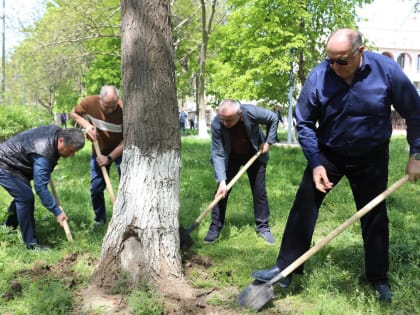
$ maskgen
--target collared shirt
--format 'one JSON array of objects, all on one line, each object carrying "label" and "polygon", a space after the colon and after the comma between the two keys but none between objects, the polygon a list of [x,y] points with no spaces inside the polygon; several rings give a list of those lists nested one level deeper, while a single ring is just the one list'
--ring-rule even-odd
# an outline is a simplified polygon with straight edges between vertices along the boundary
[{"label": "collared shirt", "polygon": [[[123,105],[121,100],[118,101],[118,105],[112,113],[107,114],[102,111],[100,104],[101,100],[99,95],[90,95],[83,98],[77,106],[73,109],[75,113],[81,116],[85,116],[97,129],[98,141],[99,146],[103,155],[109,155],[123,140]],[[96,152],[95,151],[92,143],[92,152]]]},{"label": "collared shirt", "polygon": [[231,153],[236,155],[240,155],[248,157],[252,156],[252,151],[253,151],[251,142],[250,141],[246,132],[246,129],[243,121],[240,119],[236,125],[230,128],[229,129],[230,136],[231,142]]},{"label": "collared shirt", "polygon": [[57,216],[62,212],[58,206],[56,201],[51,194],[48,189],[48,185],[52,168],[51,162],[46,158],[36,154],[33,158],[33,173],[34,187],[37,194],[38,195],[43,206]]},{"label": "collared shirt", "polygon": [[[245,104],[241,104],[241,115],[247,136],[252,146],[251,150],[255,152],[259,149],[260,145],[264,143],[272,144],[276,142],[276,137],[278,122],[278,118],[272,111],[253,105]],[[211,126],[211,136],[212,140],[211,147],[211,163],[213,164],[216,181],[219,182],[227,179],[226,172],[231,151],[232,142],[229,129],[221,123],[219,115],[216,115],[213,120]],[[268,152],[264,154],[261,154],[258,158],[259,162],[266,164],[269,158]],[[262,125],[266,125],[266,134],[264,135],[260,127]]]},{"label": "collared shirt", "polygon": [[321,165],[319,154],[319,145],[324,146],[342,155],[358,157],[363,156],[379,145],[386,143],[392,134],[392,126],[390,116],[392,104],[402,117],[406,119],[407,127],[407,139],[410,146],[410,153],[420,152],[420,98],[415,88],[396,62],[385,56],[370,52],[363,52],[363,64],[356,72],[351,85],[346,84],[344,80],[337,76],[326,61],[315,67],[306,80],[298,100],[296,108],[297,125],[299,140],[306,158],[312,168]]}]

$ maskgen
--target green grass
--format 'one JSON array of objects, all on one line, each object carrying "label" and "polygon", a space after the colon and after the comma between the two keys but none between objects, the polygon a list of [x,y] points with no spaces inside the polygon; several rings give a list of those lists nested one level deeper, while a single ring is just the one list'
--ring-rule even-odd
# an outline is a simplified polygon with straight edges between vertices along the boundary
[{"label": "green grass", "polygon": [[[289,290],[275,287],[276,297],[261,313],[268,314],[374,314],[420,314],[420,276],[420,257],[418,233],[420,195],[418,184],[407,184],[388,198],[391,238],[390,247],[391,257],[390,276],[394,297],[393,304],[386,306],[378,303],[364,275],[362,242],[359,222],[354,224],[346,230],[306,263],[304,276],[296,276]],[[36,201],[36,216],[38,236],[43,243],[51,246],[53,250],[46,252],[27,251],[23,246],[20,234],[0,226],[0,296],[9,293],[12,280],[18,280],[22,285],[22,292],[11,292],[15,298],[9,300],[4,297],[0,299],[0,314],[44,314],[70,314],[76,302],[73,292],[86,286],[95,267],[95,260],[99,257],[106,226],[92,231],[93,213],[90,202],[88,162],[91,148],[88,144],[76,157],[60,161],[53,175],[62,206],[71,218],[70,226],[75,242],[73,246],[67,242],[63,231],[57,224],[54,217]],[[211,256],[213,265],[205,270],[207,277],[203,278],[198,271],[193,271],[187,280],[195,286],[202,288],[221,288],[232,286],[241,290],[251,282],[250,271],[270,267],[275,263],[285,223],[306,162],[300,149],[273,146],[270,152],[271,157],[267,169],[267,187],[271,212],[271,227],[276,240],[276,246],[268,246],[256,235],[253,215],[252,198],[246,174],[234,185],[229,201],[225,225],[220,239],[214,246],[202,243],[210,222],[209,214],[191,235],[195,242],[190,252],[203,257]],[[211,164],[209,160],[210,141],[188,136],[182,138],[182,157],[180,223],[185,227],[189,226],[209,204],[213,199],[216,185]],[[356,211],[347,181],[343,180],[327,197],[321,209],[314,236],[314,242],[325,236]],[[128,300],[136,314],[160,314],[163,307],[161,297],[148,288],[143,291],[139,289],[132,291]],[[408,148],[404,137],[393,138],[391,146],[390,184],[403,177],[408,154]],[[234,305],[236,296],[233,294],[226,300],[215,296],[208,303],[237,310],[237,314],[245,313]],[[0,217],[5,217],[10,198],[4,190],[0,188]],[[118,186],[116,170],[112,168],[110,174],[115,191]],[[62,274],[63,270],[71,268],[73,275]],[[63,262],[70,263],[70,267],[60,268]],[[110,202],[107,198],[109,218],[111,214]],[[78,255],[74,262],[71,255]],[[45,302],[48,296],[53,298]]]},{"label": "green grass", "polygon": [[[359,221],[352,225],[305,264],[305,275],[295,277],[292,286],[287,290],[276,288],[276,297],[271,308],[266,309],[267,314],[274,311],[293,314],[420,314],[420,300],[417,295],[420,290],[419,272],[420,268],[420,258],[418,234],[418,224],[420,217],[418,207],[420,200],[418,184],[407,184],[388,198],[391,240],[390,249],[391,257],[390,276],[394,298],[392,305],[384,306],[377,302],[375,296],[364,275],[363,250]],[[271,267],[275,262],[288,213],[301,178],[306,162],[299,148],[272,147],[270,152],[271,156],[267,170],[267,187],[271,212],[271,227],[276,240],[276,246],[268,246],[256,235],[253,217],[252,199],[246,175],[233,187],[228,206],[225,226],[222,231],[221,238],[215,245],[207,245],[202,242],[210,223],[210,215],[206,217],[192,235],[196,242],[192,249],[196,254],[212,256],[214,265],[208,269],[210,275],[205,284],[200,282],[196,285],[223,287],[230,284],[242,289],[252,281],[250,274],[253,270]],[[210,144],[205,141],[183,139],[183,161],[181,207],[181,224],[188,226],[212,200],[215,189],[212,169],[208,159]],[[356,210],[347,180],[343,179],[327,197],[321,209],[313,240],[316,241],[325,236],[351,216]],[[403,176],[408,155],[408,147],[404,137],[395,137],[391,145],[391,151],[389,183],[391,184]]]}]

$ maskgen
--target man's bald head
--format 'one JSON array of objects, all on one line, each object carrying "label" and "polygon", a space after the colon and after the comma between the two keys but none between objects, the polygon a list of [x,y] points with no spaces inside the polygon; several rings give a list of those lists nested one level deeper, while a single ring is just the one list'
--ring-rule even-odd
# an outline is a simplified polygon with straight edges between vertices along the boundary
[{"label": "man's bald head", "polygon": [[339,29],[333,32],[329,37],[327,41],[327,51],[349,51],[347,50],[355,51],[363,45],[362,34],[358,31],[347,28],[342,28],[344,29]]}]

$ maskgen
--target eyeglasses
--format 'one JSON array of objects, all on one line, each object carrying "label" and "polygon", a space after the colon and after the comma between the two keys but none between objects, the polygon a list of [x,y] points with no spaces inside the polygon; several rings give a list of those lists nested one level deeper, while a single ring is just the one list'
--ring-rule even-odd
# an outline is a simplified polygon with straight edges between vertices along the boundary
[{"label": "eyeglasses", "polygon": [[[328,57],[324,59],[328,62],[328,64],[332,65],[335,63],[337,63],[339,65],[344,66],[348,65],[349,61],[349,59],[347,58],[330,58]],[[356,56],[359,51],[359,47],[354,50],[353,49],[352,54],[351,52],[352,57]]]},{"label": "eyeglasses", "polygon": [[348,65],[348,59],[340,58],[335,59],[327,57],[327,58],[324,59],[329,63],[327,64],[334,65],[332,64],[337,63],[339,65],[344,66]]}]

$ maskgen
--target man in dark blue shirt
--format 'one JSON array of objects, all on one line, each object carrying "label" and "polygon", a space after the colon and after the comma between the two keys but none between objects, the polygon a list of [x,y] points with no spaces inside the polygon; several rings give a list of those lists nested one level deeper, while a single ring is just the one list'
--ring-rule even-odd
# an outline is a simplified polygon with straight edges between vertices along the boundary
[{"label": "man in dark blue shirt", "polygon": [[67,216],[60,208],[48,189],[48,184],[50,180],[50,175],[60,157],[70,157],[83,147],[85,141],[83,133],[79,129],[73,128],[65,129],[53,125],[36,128],[20,133],[0,144],[0,185],[5,188],[13,198],[8,210],[9,215],[4,224],[15,228],[20,225],[23,240],[29,249],[41,248],[36,237],[34,213],[34,195],[29,181],[34,180],[34,188],[43,206],[52,212],[56,217],[57,222],[62,225],[64,220],[68,220]]},{"label": "man in dark blue shirt", "polygon": [[[358,210],[386,189],[388,177],[389,141],[392,131],[390,116],[392,105],[407,122],[407,139],[410,146],[410,156],[407,163],[406,172],[412,182],[420,178],[420,98],[412,84],[397,64],[391,59],[382,55],[364,51],[361,33],[348,29],[339,29],[331,35],[327,43],[327,59],[316,67],[309,75],[303,87],[296,106],[297,126],[300,144],[308,163],[288,218],[276,264],[272,269],[254,271],[251,276],[261,281],[268,281],[278,274],[309,249],[320,206],[327,193],[346,175]],[[380,300],[391,301],[391,293],[387,275],[389,267],[389,232],[386,205],[385,200],[361,219],[362,234],[364,243],[366,276],[377,292]],[[291,281],[291,276],[278,283],[283,287],[287,287]],[[294,272],[302,273],[303,265]]]}]

